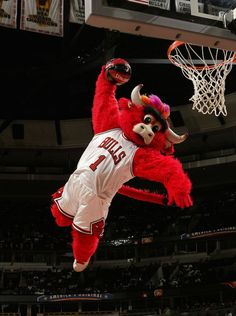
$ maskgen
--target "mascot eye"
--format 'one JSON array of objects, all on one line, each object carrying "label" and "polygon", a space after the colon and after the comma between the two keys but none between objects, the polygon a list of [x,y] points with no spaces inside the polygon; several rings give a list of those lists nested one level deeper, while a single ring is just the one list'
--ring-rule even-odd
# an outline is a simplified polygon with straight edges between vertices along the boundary
[{"label": "mascot eye", "polygon": [[160,126],[156,125],[152,127],[152,131],[155,133],[159,131],[160,130]]},{"label": "mascot eye", "polygon": [[151,115],[145,115],[144,119],[143,120],[144,123],[146,124],[150,124],[151,123],[153,118],[152,117]]}]

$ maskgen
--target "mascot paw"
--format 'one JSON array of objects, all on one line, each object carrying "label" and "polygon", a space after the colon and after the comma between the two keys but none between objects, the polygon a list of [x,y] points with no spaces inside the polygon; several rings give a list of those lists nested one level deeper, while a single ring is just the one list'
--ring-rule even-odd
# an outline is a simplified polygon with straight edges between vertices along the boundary
[{"label": "mascot paw", "polygon": [[183,195],[172,195],[168,197],[168,206],[176,204],[175,205],[181,209],[191,207],[193,204],[192,200],[189,194],[185,194]]},{"label": "mascot paw", "polygon": [[75,272],[81,272],[86,269],[89,263],[89,261],[86,262],[82,264],[83,263],[78,263],[75,258],[73,265],[73,268]]},{"label": "mascot paw", "polygon": [[131,67],[127,61],[121,58],[115,58],[117,59],[113,59],[107,62],[105,66],[105,73],[107,80],[108,80],[114,84],[119,85],[121,85],[129,81],[131,76]]}]

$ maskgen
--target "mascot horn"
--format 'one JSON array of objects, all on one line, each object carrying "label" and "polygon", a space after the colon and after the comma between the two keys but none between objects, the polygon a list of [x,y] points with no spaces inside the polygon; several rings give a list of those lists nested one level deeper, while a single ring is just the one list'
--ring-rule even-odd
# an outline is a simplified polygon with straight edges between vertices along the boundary
[{"label": "mascot horn", "polygon": [[[83,271],[89,263],[91,257],[95,252],[102,236],[109,208],[113,198],[117,192],[132,198],[164,205],[166,200],[168,205],[175,205],[181,208],[189,207],[193,204],[190,196],[191,188],[191,182],[182,167],[181,162],[173,157],[174,145],[183,142],[188,135],[176,135],[169,126],[168,119],[170,112],[169,106],[161,101],[157,95],[140,95],[142,84],[134,88],[130,99],[124,98],[116,99],[116,88],[129,80],[131,73],[130,65],[124,59],[118,58],[110,61],[103,66],[97,79],[92,110],[92,120],[94,132],[94,136],[82,155],[77,165],[76,170],[72,173],[64,186],[52,195],[53,200],[51,211],[58,226],[71,226],[72,234],[72,245],[74,258],[73,269],[78,272]],[[161,183],[166,188],[167,196],[138,189],[125,185],[133,177],[137,177]]]}]

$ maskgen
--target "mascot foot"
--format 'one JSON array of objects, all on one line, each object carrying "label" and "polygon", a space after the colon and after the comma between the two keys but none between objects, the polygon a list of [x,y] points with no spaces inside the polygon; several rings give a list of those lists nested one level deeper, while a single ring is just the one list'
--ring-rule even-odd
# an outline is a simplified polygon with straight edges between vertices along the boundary
[{"label": "mascot foot", "polygon": [[85,270],[89,263],[89,261],[86,262],[82,264],[83,263],[78,263],[75,258],[73,265],[73,268],[75,272],[83,272],[81,271]]}]

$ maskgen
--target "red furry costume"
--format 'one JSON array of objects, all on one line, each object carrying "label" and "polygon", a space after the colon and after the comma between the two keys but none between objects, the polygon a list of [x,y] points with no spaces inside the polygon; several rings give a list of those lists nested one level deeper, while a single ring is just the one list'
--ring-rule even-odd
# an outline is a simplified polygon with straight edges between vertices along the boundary
[{"label": "red furry costume", "polygon": [[[165,196],[124,186],[122,185],[134,176],[162,183],[167,190],[168,205],[176,204],[180,208],[188,207],[193,204],[190,196],[191,182],[183,170],[181,163],[177,159],[167,154],[173,151],[173,143],[182,142],[186,137],[185,135],[179,136],[172,132],[167,121],[169,114],[169,106],[163,103],[157,96],[153,95],[148,97],[140,94],[141,85],[135,87],[131,95],[131,100],[124,98],[117,101],[115,94],[117,87],[117,82],[108,75],[104,65],[96,83],[96,88],[92,112],[92,121],[95,134],[79,161],[77,167],[63,188],[59,189],[53,196],[53,202],[51,210],[58,226],[71,226],[72,230],[74,262],[73,267],[76,272],[83,271],[87,266],[91,257],[96,250],[100,239],[103,233],[104,226],[110,204],[114,195],[118,192],[136,199],[163,204]],[[123,59],[115,59],[116,63],[125,64]]]}]

